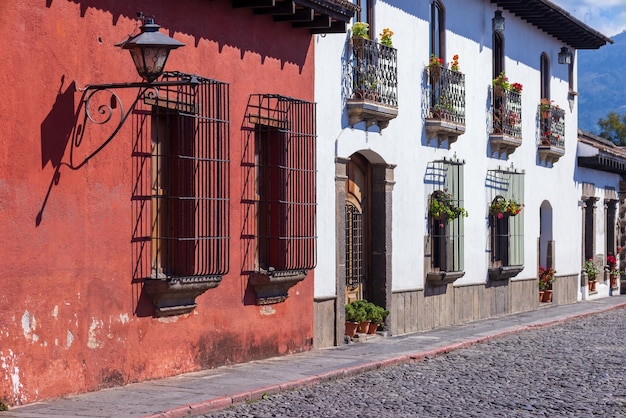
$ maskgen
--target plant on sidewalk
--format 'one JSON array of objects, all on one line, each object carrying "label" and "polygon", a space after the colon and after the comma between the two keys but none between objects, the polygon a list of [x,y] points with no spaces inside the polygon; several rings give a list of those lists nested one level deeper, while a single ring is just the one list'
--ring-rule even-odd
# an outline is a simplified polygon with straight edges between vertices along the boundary
[{"label": "plant on sidewalk", "polygon": [[556,271],[552,268],[545,268],[540,266],[538,271],[539,281],[539,289],[543,291],[552,289],[552,284],[555,280],[555,275]]},{"label": "plant on sidewalk", "polygon": [[585,261],[584,265],[584,269],[587,274],[589,282],[590,281],[596,281],[600,270],[596,263],[594,263],[593,259],[590,258]]}]

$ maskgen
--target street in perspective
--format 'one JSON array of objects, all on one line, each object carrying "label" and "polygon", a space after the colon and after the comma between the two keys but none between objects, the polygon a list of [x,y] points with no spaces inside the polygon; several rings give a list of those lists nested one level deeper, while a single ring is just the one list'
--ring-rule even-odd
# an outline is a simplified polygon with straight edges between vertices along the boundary
[{"label": "street in perspective", "polygon": [[492,417],[626,417],[626,401],[624,331],[626,327],[626,308],[603,312],[543,328],[532,329],[421,361],[402,364],[335,381],[318,384],[310,387],[271,396],[201,417]]}]

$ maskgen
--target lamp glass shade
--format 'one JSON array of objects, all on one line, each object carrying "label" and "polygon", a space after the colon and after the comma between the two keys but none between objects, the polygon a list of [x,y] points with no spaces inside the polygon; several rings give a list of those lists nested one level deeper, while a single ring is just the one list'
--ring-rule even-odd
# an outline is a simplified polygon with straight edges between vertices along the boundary
[{"label": "lamp glass shade", "polygon": [[162,73],[169,54],[170,49],[155,47],[136,47],[129,50],[139,75],[144,79],[149,82],[156,80]]},{"label": "lamp glass shade", "polygon": [[174,39],[159,32],[160,26],[151,22],[147,22],[141,28],[141,33],[130,38],[118,45],[124,49],[128,49],[136,67],[138,74],[148,82],[152,82],[158,78],[162,73],[170,51],[179,47],[184,46],[184,44]]},{"label": "lamp glass shade", "polygon": [[560,52],[558,54],[558,60],[559,64],[571,64],[571,54],[568,48],[564,47],[562,47]]},{"label": "lamp glass shade", "polygon": [[505,28],[505,19],[502,15],[502,11],[497,10],[493,19],[492,20],[492,30],[495,32],[504,32]]}]

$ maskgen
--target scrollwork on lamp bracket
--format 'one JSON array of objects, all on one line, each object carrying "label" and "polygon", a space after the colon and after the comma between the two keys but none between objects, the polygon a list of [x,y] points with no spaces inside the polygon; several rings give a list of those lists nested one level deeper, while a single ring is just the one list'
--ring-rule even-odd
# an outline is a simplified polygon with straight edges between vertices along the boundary
[{"label": "scrollwork on lamp bracket", "polygon": [[[125,83],[115,83],[92,85],[87,85],[82,88],[77,87],[76,90],[83,93],[79,106],[79,111],[84,106],[84,115],[81,128],[75,136],[73,146],[70,152],[70,168],[79,169],[109,144],[121,129],[129,116],[136,106],[140,99],[157,99],[160,87],[182,86],[184,85],[195,86],[200,84],[196,76],[192,76],[186,79],[171,81],[137,82]],[[112,121],[116,109],[119,109],[119,120],[110,135],[93,151],[89,154],[79,163],[75,164],[73,156],[73,149],[80,146],[87,124],[104,125]],[[127,110],[116,90],[128,89],[140,89]],[[98,102],[99,93],[107,92],[111,95],[108,101]]]}]

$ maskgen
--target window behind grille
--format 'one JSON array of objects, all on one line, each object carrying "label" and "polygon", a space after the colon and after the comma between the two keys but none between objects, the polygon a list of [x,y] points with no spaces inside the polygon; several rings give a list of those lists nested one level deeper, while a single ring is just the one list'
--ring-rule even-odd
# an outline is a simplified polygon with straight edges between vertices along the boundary
[{"label": "window behind grille", "polygon": [[[277,271],[297,271],[313,269],[316,263],[316,242],[315,229],[316,215],[315,104],[287,97],[275,95],[252,95],[249,100],[244,128],[253,136],[254,141],[248,141],[246,147],[254,146],[254,182],[246,181],[246,188],[254,187],[256,252],[255,270],[266,273]],[[245,155],[251,155],[249,148]],[[251,158],[244,155],[245,160]]]},{"label": "window behind grille", "polygon": [[[524,264],[524,214],[526,209],[523,209],[517,216],[504,216],[500,218],[488,214],[489,224],[491,261],[492,267],[509,266],[520,266]],[[489,199],[487,203],[487,208],[497,199],[503,199],[507,201],[512,199],[521,204],[524,202],[524,171],[511,168],[500,168],[488,171],[486,183]]]},{"label": "window behind grille", "polygon": [[[464,217],[460,216],[454,220],[442,219],[436,219],[432,216],[428,216],[429,228],[429,244],[431,267],[431,271],[459,272],[464,270]],[[455,206],[464,208],[464,161],[453,159],[438,160],[428,164],[425,178],[426,186],[430,190],[428,202],[434,197],[448,195]]]},{"label": "window behind grille", "polygon": [[[133,256],[135,265],[134,278],[172,279],[193,281],[201,277],[221,276],[227,273],[229,265],[229,140],[228,85],[199,77],[198,85],[162,86],[146,94],[134,112],[134,130],[137,136],[133,149],[135,183],[133,190],[133,211],[135,219],[133,230]],[[164,73],[164,81],[187,79],[192,76],[180,73]]]}]

